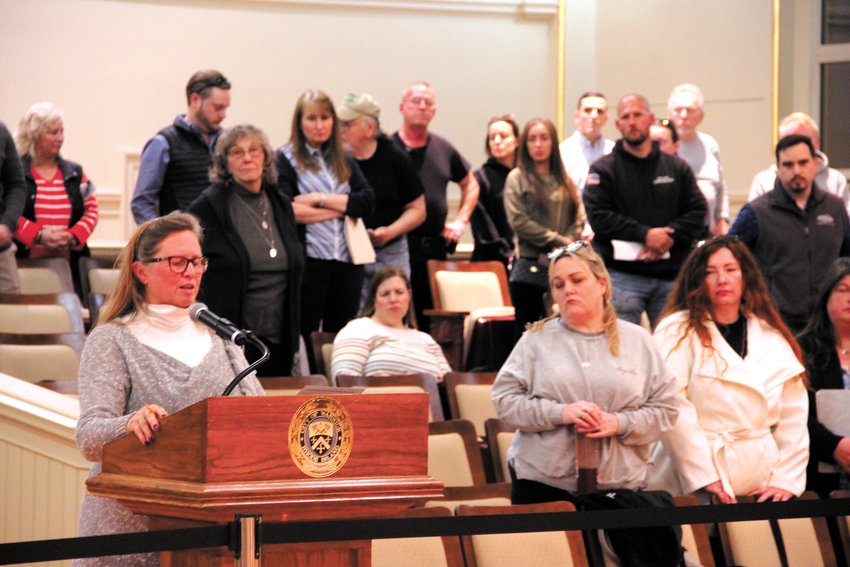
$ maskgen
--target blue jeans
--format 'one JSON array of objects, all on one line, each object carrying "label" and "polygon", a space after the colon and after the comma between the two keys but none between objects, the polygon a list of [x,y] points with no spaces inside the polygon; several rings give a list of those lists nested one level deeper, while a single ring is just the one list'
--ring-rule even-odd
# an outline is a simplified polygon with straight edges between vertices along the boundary
[{"label": "blue jeans", "polygon": [[364,277],[361,295],[360,307],[362,307],[368,293],[369,284],[372,277],[381,267],[388,266],[399,266],[410,279],[410,266],[408,242],[406,235],[402,235],[401,237],[381,248],[376,248],[376,261],[372,264],[365,264],[363,272]]},{"label": "blue jeans", "polygon": [[647,312],[651,327],[655,327],[663,311],[673,286],[673,281],[660,279],[621,272],[609,269],[611,280],[613,297],[612,302],[618,318],[637,324],[641,323],[642,312]]}]

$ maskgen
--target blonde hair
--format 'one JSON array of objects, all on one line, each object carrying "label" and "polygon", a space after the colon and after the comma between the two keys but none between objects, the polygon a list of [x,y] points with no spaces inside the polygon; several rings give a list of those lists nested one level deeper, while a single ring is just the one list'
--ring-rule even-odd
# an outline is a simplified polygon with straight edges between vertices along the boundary
[{"label": "blonde hair", "polygon": [[[559,249],[563,251],[558,257],[550,262],[549,269],[550,292],[553,292],[551,287],[555,265],[564,258],[569,257],[581,262],[586,265],[594,277],[598,280],[604,279],[607,283],[603,298],[603,331],[606,336],[609,353],[619,358],[620,353],[619,336],[616,313],[612,301],[612,286],[610,276],[601,257],[597,255],[587,243],[583,243],[583,245],[566,247]],[[559,317],[557,313],[531,324],[527,328],[532,331],[539,331],[546,321]],[[577,248],[572,250],[567,248]]]},{"label": "blonde hair", "polygon": [[109,296],[98,318],[98,325],[104,324],[124,316],[136,313],[144,309],[147,302],[146,288],[133,272],[132,265],[137,260],[153,258],[159,246],[165,238],[175,233],[186,231],[192,232],[201,243],[202,231],[198,218],[188,213],[175,211],[167,215],[151,220],[138,227],[117,259],[116,266],[120,271],[116,288]]},{"label": "blonde hair", "polygon": [[19,123],[18,131],[16,135],[16,145],[20,156],[23,157],[28,155],[33,158],[32,152],[39,137],[56,119],[63,120],[64,115],[63,111],[50,102],[43,102],[34,104],[30,107]]}]

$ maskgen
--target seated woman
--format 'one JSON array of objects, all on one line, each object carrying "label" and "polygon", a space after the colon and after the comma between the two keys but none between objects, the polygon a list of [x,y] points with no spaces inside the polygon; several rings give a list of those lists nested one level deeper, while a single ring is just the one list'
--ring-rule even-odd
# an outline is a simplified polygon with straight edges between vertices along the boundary
[{"label": "seated woman", "polygon": [[834,262],[824,278],[814,312],[799,339],[811,385],[809,392],[809,416],[808,427],[811,444],[811,453],[807,475],[807,489],[816,491],[821,497],[827,497],[832,490],[850,489],[850,438],[834,433],[819,421],[815,393],[822,389],[841,390],[850,389],[850,258],[839,258]]},{"label": "seated woman", "polygon": [[[294,354],[299,350],[301,281],[304,269],[303,251],[299,242],[291,202],[277,191],[274,155],[265,133],[252,125],[240,124],[222,133],[216,143],[210,177],[213,185],[205,190],[189,207],[189,212],[197,215],[207,233],[203,246],[204,255],[210,260],[210,269],[202,283],[200,297],[213,312],[234,322],[238,327],[252,330],[270,348],[271,358],[256,370],[260,376],[287,376],[292,374]],[[259,352],[251,348],[248,353],[253,361],[259,358]]]},{"label": "seated woman", "polygon": [[411,321],[411,289],[409,279],[402,268],[395,266],[385,266],[377,271],[371,279],[367,297],[360,317],[349,322],[337,335],[334,342],[331,374],[335,381],[337,376],[344,374],[363,375],[383,375],[417,373],[431,374],[441,380],[444,374],[451,370],[441,348],[430,335],[412,328]]},{"label": "seated woman", "polygon": [[760,272],[749,250],[733,236],[714,237],[692,250],[675,282],[665,316],[654,331],[659,347],[676,379],[681,412],[677,423],[658,448],[653,486],[678,494],[695,493],[707,501],[713,494],[723,503],[736,502],[735,495],[755,495],[758,501],[784,501],[805,491],[809,443],[806,426],[808,407],[804,370],[799,347],[776,310]]},{"label": "seated woman", "polygon": [[636,325],[617,319],[611,301],[610,279],[601,259],[585,242],[579,241],[550,252],[549,277],[552,295],[561,314],[535,323],[524,333],[497,376],[492,393],[492,399],[500,419],[517,426],[518,430],[508,454],[512,479],[512,502],[520,504],[574,499],[578,489],[576,442],[578,436],[599,440],[598,490],[621,488],[637,490],[644,487],[649,473],[649,446],[672,428],[678,414],[674,378],[665,365],[648,332]]},{"label": "seated woman", "polygon": [[[99,474],[104,445],[127,434],[133,435],[144,445],[154,442],[160,430],[160,420],[169,414],[209,397],[218,396],[247,364],[240,349],[190,318],[188,309],[195,300],[208,262],[201,254],[201,226],[191,214],[176,212],[140,225],[120,255],[120,273],[118,285],[101,312],[97,327],[87,337],[80,364],[79,385],[80,416],[76,430],[77,443],[84,457],[94,462],[89,477]],[[79,536],[147,531],[150,518],[132,512],[114,499],[85,495],[80,512]],[[75,566],[159,565],[159,554],[137,554],[74,561]],[[245,378],[234,391],[234,395],[263,395],[264,391],[253,374]]]},{"label": "seated woman", "polygon": [[39,103],[30,107],[20,123],[16,139],[28,190],[28,195],[23,213],[19,219],[14,236],[19,245],[16,256],[25,258],[62,257],[69,260],[76,292],[81,294],[78,257],[91,255],[86,243],[97,223],[99,214],[94,185],[87,177],[79,164],[62,158],[60,154],[64,139],[63,112],[51,103]]}]

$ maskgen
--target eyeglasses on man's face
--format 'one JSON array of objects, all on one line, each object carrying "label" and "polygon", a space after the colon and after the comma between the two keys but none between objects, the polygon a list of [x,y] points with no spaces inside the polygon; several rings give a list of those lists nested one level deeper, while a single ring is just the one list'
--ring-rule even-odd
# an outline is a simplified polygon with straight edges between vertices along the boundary
[{"label": "eyeglasses on man's face", "polygon": [[167,262],[171,271],[178,274],[184,274],[191,264],[197,272],[204,273],[208,267],[209,261],[205,256],[190,258],[183,256],[170,256],[143,260],[142,263],[148,264],[152,263]]}]

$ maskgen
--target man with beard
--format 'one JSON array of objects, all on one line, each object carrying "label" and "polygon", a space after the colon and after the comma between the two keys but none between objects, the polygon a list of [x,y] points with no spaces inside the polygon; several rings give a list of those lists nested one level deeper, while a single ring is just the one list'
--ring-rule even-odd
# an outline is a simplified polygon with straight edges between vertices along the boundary
[{"label": "man with beard", "polygon": [[177,116],[172,125],[162,129],[146,144],[141,157],[137,182],[131,202],[131,209],[136,223],[141,224],[158,216],[163,216],[174,210],[186,210],[191,202],[210,184],[208,174],[211,163],[211,153],[220,132],[220,127],[230,103],[230,83],[220,72],[213,70],[200,70],[191,76],[186,86],[188,109],[186,114]]},{"label": "man with beard", "polygon": [[836,258],[850,254],[850,224],[843,201],[821,189],[814,182],[820,165],[811,137],[795,134],[781,139],[776,146],[776,177],[773,189],[743,207],[730,232],[746,244],[754,254],[783,319],[796,334],[801,331],[813,310],[822,275]]},{"label": "man with beard", "polygon": [[619,318],[639,324],[645,311],[653,328],[660,317],[675,278],[694,241],[705,233],[704,221],[707,206],[690,167],[678,157],[661,152],[648,134],[655,119],[646,98],[637,94],[628,94],[618,103],[616,125],[622,136],[616,143],[613,151],[591,165],[585,188],[584,199],[588,218],[596,233],[593,243],[594,248],[603,258],[610,274],[613,291],[613,305]]}]

